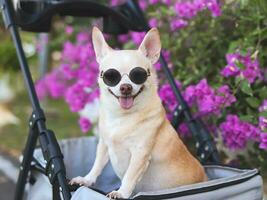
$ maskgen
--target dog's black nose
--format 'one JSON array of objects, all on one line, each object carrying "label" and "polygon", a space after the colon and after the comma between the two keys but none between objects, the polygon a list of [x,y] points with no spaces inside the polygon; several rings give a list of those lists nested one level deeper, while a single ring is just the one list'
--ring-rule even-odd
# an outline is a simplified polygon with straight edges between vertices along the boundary
[{"label": "dog's black nose", "polygon": [[130,95],[132,92],[132,85],[128,84],[122,84],[120,87],[121,94],[124,95]]}]

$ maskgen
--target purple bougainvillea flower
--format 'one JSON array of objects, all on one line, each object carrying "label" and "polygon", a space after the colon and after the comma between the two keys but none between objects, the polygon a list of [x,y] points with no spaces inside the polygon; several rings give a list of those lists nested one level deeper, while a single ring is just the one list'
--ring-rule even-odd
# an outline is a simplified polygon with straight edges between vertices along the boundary
[{"label": "purple bougainvillea flower", "polygon": [[35,85],[35,90],[36,88],[37,95],[39,99],[39,100],[43,100],[47,95],[48,97],[48,92],[45,81],[46,80],[42,79],[38,81],[37,81]]},{"label": "purple bougainvillea flower", "polygon": [[110,3],[113,7],[114,6],[122,4],[125,0],[124,1],[122,0],[111,0]]},{"label": "purple bougainvillea flower", "polygon": [[237,115],[230,115],[232,114],[228,115],[227,114],[226,121],[220,124],[219,128],[223,137],[224,142],[227,147],[233,150],[240,149],[244,149],[246,146],[248,140],[250,140],[259,141],[261,133],[259,128],[247,122],[241,121]]},{"label": "purple bougainvillea flower", "polygon": [[179,18],[190,19],[191,19],[197,15],[198,13],[199,12],[207,8],[211,13],[211,14],[213,17],[217,17],[221,15],[221,10],[220,5],[218,0],[195,0],[191,1],[179,1],[174,5],[174,9],[176,13]]},{"label": "purple bougainvillea flower", "polygon": [[206,79],[202,79],[195,87],[195,91],[196,95],[200,99],[205,95],[213,95],[214,93],[214,89],[209,86]]},{"label": "purple bougainvillea flower", "polygon": [[128,41],[129,39],[129,35],[127,34],[122,34],[118,36],[118,41],[122,43],[124,43]]},{"label": "purple bougainvillea flower", "polygon": [[259,148],[264,149],[266,150],[267,148],[267,133],[266,132],[262,132],[260,136],[260,143]]},{"label": "purple bougainvillea flower", "polygon": [[216,104],[215,103],[215,96],[213,95],[206,95],[204,96],[200,99],[198,101],[199,114],[202,115],[206,115],[212,113],[216,114],[218,113],[217,108],[218,108]]},{"label": "purple bougainvillea flower", "polygon": [[60,68],[63,74],[67,80],[70,80],[74,78],[78,75],[79,72],[77,71],[79,70],[76,64],[76,68],[74,67],[71,66],[73,65],[64,63],[60,66]]},{"label": "purple bougainvillea flower", "polygon": [[193,1],[194,7],[198,12],[204,10],[206,8],[206,4],[205,1],[201,0],[195,0]]},{"label": "purple bougainvillea flower", "polygon": [[135,43],[138,47],[140,45],[145,35],[145,32],[131,32],[130,34],[132,41],[133,39],[134,45]]},{"label": "purple bougainvillea flower", "polygon": [[259,67],[259,62],[256,60],[252,61],[250,58],[249,60],[244,62],[244,63],[246,67],[242,72],[242,74],[249,82],[250,83],[256,82],[255,81],[256,79],[261,77],[261,71]]},{"label": "purple bougainvillea flower", "polygon": [[[194,85],[189,85],[182,94],[185,100],[190,107],[196,106],[198,108],[198,112],[195,116],[206,116],[214,114],[215,115],[219,115],[222,109],[231,105],[237,100],[231,93],[230,88],[226,85],[222,86],[216,90],[209,86],[206,79],[202,79],[198,84]],[[169,84],[164,84],[160,89],[159,94],[164,103],[171,112],[177,105],[177,103],[173,93]]]},{"label": "purple bougainvillea flower", "polygon": [[188,86],[185,90],[185,92],[183,94],[185,100],[188,104],[188,105],[192,106],[193,104],[196,100],[195,90],[195,86],[192,85]]},{"label": "purple bougainvillea flower", "polygon": [[63,97],[68,87],[67,81],[66,80],[63,74],[60,69],[57,69],[46,75],[43,79],[38,81],[36,85],[37,93],[38,97],[42,100],[45,96],[49,96],[56,99]]},{"label": "purple bougainvillea flower", "polygon": [[262,131],[267,130],[267,118],[262,116],[260,116],[259,119],[259,126]]},{"label": "purple bougainvillea flower", "polygon": [[210,10],[213,17],[217,17],[221,15],[221,9],[219,4],[217,0],[206,0],[207,8]]},{"label": "purple bougainvillea flower", "polygon": [[177,2],[174,6],[175,11],[179,17],[184,18],[190,19],[194,17],[195,15],[196,17],[197,11],[193,3],[188,1],[184,1],[186,2]]},{"label": "purple bougainvillea flower", "polygon": [[244,121],[244,126],[248,127],[247,128],[247,132],[246,134],[248,138],[249,139],[250,139],[254,141],[259,141],[261,131],[260,128],[252,124],[245,122]]},{"label": "purple bougainvillea flower", "polygon": [[[159,91],[159,95],[163,103],[164,104],[165,104],[170,111],[172,111],[176,108],[177,104],[177,101],[175,97],[172,89],[170,85],[171,84],[166,84],[162,85],[162,86]],[[176,85],[181,89],[181,83],[178,81],[176,81]]]},{"label": "purple bougainvillea flower", "polygon": [[143,10],[147,9],[148,5],[147,0],[139,0],[138,2],[141,9]]},{"label": "purple bougainvillea flower", "polygon": [[[263,79],[262,71],[261,70],[259,66],[259,61],[256,59],[252,59],[250,54],[248,52],[248,54],[244,56],[238,53],[235,53],[231,54],[227,54],[226,56],[227,64],[221,71],[221,75],[225,77],[230,77],[241,76],[248,80],[249,83],[254,83],[259,77],[259,79]],[[242,69],[238,66],[243,66]]]},{"label": "purple bougainvillea flower", "polygon": [[176,31],[175,30],[183,28],[187,26],[188,24],[188,22],[186,20],[182,19],[173,19],[172,21],[171,19],[170,27],[172,31]]},{"label": "purple bougainvillea flower", "polygon": [[68,41],[64,43],[63,46],[62,59],[67,62],[72,62],[78,60],[80,55],[79,56],[80,51],[73,51],[73,50],[78,48],[73,44],[70,42]]},{"label": "purple bougainvillea flower", "polygon": [[267,111],[267,99],[265,99],[262,104],[259,108],[259,111],[262,112]]},{"label": "purple bougainvillea flower", "polygon": [[82,132],[85,133],[86,133],[91,129],[92,125],[90,121],[89,119],[88,121],[88,119],[84,117],[80,117],[79,122],[80,127]]},{"label": "purple bougainvillea flower", "polygon": [[56,70],[49,74],[45,77],[45,80],[46,86],[49,92],[49,95],[53,98],[58,98],[63,97],[66,91],[66,83],[59,70]]},{"label": "purple bougainvillea flower", "polygon": [[161,66],[160,62],[156,62],[158,63],[154,64],[154,66],[157,71],[161,69]]},{"label": "purple bougainvillea flower", "polygon": [[[37,93],[40,98],[44,98],[45,96],[49,96],[53,98],[64,98],[68,104],[72,112],[79,112],[84,108],[86,104],[92,103],[95,99],[99,97],[99,90],[97,86],[97,79],[99,72],[98,65],[96,61],[90,35],[88,32],[82,31],[76,37],[76,44],[69,41],[65,42],[63,46],[61,63],[58,68],[49,73],[40,81],[36,85]],[[82,126],[81,129],[86,130]]]},{"label": "purple bougainvillea flower", "polygon": [[224,106],[229,106],[233,103],[236,102],[236,99],[234,95],[232,95],[231,91],[228,85],[223,85],[217,89],[217,94],[220,95],[220,98],[217,98],[218,102],[217,103]]},{"label": "purple bougainvillea flower", "polygon": [[220,126],[221,133],[223,137],[224,142],[227,147],[234,150],[237,149],[242,149],[246,147],[247,138],[245,133],[243,131],[243,127],[237,115],[228,115],[225,122],[221,123]]},{"label": "purple bougainvillea flower", "polygon": [[186,138],[186,137],[190,137],[191,135],[187,125],[185,124],[187,123],[181,123],[178,128],[178,130],[177,130],[180,136]]},{"label": "purple bougainvillea flower", "polygon": [[172,5],[172,0],[161,0],[162,3],[168,6]]},{"label": "purple bougainvillea flower", "polygon": [[221,75],[223,75],[225,77],[237,76],[240,72],[239,68],[237,66],[233,65],[228,65],[221,71]]},{"label": "purple bougainvillea flower", "polygon": [[152,27],[157,27],[158,26],[158,22],[156,18],[153,18],[149,19],[149,26]]},{"label": "purple bougainvillea flower", "polygon": [[65,95],[65,99],[66,101],[69,105],[72,112],[77,112],[84,108],[84,107],[86,104],[88,99],[88,95],[84,90],[83,86],[78,83],[76,83],[70,87],[69,88],[66,93]]},{"label": "purple bougainvillea flower", "polygon": [[81,31],[83,32],[79,32],[76,37],[77,43],[80,43],[78,44],[83,43],[90,41],[90,34],[87,33],[89,32]]},{"label": "purple bougainvillea flower", "polygon": [[241,55],[238,53],[235,53],[231,54],[226,54],[226,59],[228,64],[232,65],[236,65],[234,64],[240,59]]},{"label": "purple bougainvillea flower", "polygon": [[154,4],[156,4],[160,2],[160,0],[149,0],[149,3],[153,5]]},{"label": "purple bougainvillea flower", "polygon": [[73,32],[73,27],[69,25],[67,27],[66,25],[65,32],[67,35],[71,35]]}]

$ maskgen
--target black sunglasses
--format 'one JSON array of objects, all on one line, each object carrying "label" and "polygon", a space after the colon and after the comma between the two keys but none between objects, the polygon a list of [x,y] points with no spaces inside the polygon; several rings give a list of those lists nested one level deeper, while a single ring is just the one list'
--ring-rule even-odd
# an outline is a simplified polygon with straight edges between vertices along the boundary
[{"label": "black sunglasses", "polygon": [[[103,78],[104,83],[109,86],[111,87],[115,86],[120,82],[122,77],[121,73],[117,70],[113,68],[106,70],[105,72],[101,71],[100,77]],[[131,81],[136,84],[142,84],[146,81],[148,76],[150,76],[150,71],[148,68],[147,71],[143,68],[141,67],[135,67],[130,71],[129,75],[127,74]]]}]

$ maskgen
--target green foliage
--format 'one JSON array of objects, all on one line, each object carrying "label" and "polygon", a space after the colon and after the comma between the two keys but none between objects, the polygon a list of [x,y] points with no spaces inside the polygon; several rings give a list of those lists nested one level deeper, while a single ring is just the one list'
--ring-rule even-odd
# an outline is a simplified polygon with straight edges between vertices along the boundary
[{"label": "green foliage", "polygon": [[[212,18],[209,13],[204,12],[190,22],[189,26],[179,31],[170,33],[166,29],[163,24],[160,29],[163,47],[171,51],[172,61],[175,67],[174,70],[176,78],[187,84],[197,82],[204,77],[208,77],[209,81],[215,84],[219,81],[223,81],[219,73],[219,72],[226,63],[225,58],[225,53],[232,53],[238,50],[245,53],[249,50],[259,57],[262,66],[267,66],[267,39],[267,16],[265,7],[263,5],[267,5],[266,1],[255,1],[241,0],[239,1],[232,1],[223,5],[223,14],[217,18]],[[160,8],[160,12],[154,10],[148,13],[149,17],[156,17],[161,19],[165,16],[171,16],[172,9],[165,7]],[[252,96],[251,88],[243,82],[241,87],[243,92]],[[238,65],[242,68],[241,64]]]},{"label": "green foliage", "polygon": [[9,38],[4,36],[0,33],[0,37],[2,38],[5,37],[2,41],[1,39],[0,52],[0,69],[1,71],[12,70],[17,70],[19,67],[18,61],[16,57],[16,52],[13,44],[10,40]]},{"label": "green foliage", "polygon": [[[10,35],[9,31],[5,29],[2,17],[0,17],[0,73],[3,72],[16,72],[20,69],[19,62],[17,56],[15,47]],[[23,42],[27,42],[28,44],[35,45],[35,34],[21,31],[20,33],[20,37],[21,37]],[[30,64],[32,60],[34,63],[37,57],[35,54],[35,56],[27,57],[30,62]]]},{"label": "green foliage", "polygon": [[[216,88],[221,85],[225,84],[229,85],[237,100],[231,107],[224,110],[219,118],[208,119],[208,122],[217,126],[224,120],[227,114],[236,114],[243,120],[258,126],[258,120],[259,116],[267,116],[266,112],[259,113],[258,108],[267,97],[267,88],[266,83],[267,77],[267,72],[265,72],[265,81],[260,80],[250,83],[242,76],[234,78],[224,78],[219,72],[227,65],[225,55],[238,52],[244,55],[250,54],[252,59],[259,60],[259,64],[262,71],[267,67],[267,0],[230,0],[224,2],[222,10],[222,15],[216,18],[211,17],[209,12],[203,12],[199,15],[191,20],[188,26],[175,32],[169,32],[167,23],[160,26],[161,39],[164,48],[170,50],[171,54],[171,60],[173,64],[173,72],[176,78],[182,82],[185,86],[196,83],[205,78],[208,80],[209,84]],[[267,152],[259,149],[257,145],[252,146],[250,152],[246,157],[241,156],[240,163],[244,166],[255,167],[260,166],[264,169],[267,169],[266,162],[263,158],[267,156]],[[168,18],[173,15],[173,9],[163,6],[159,9],[154,7],[148,14],[149,17],[154,17],[167,22]],[[235,64],[242,70],[246,67],[239,62]]]}]

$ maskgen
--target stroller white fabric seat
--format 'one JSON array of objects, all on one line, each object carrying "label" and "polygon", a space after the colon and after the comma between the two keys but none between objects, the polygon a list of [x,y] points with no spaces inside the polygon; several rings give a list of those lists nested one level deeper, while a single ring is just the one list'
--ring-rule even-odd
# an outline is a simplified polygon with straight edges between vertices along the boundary
[{"label": "stroller white fabric seat", "polygon": [[[209,178],[209,181],[192,185],[188,185],[170,189],[148,192],[150,191],[141,192],[133,195],[130,199],[140,200],[143,199],[155,200],[160,199],[185,200],[197,200],[201,199],[210,200],[263,200],[263,195],[262,191],[263,183],[262,179],[257,169],[249,170],[244,170],[223,166],[208,165],[204,167]],[[97,141],[97,137],[83,137],[71,139],[63,140],[59,143],[63,154],[67,172],[67,177],[70,178],[77,176],[82,176],[88,173],[93,164],[95,157]],[[28,184],[28,200],[48,200],[52,199],[52,190],[49,182],[46,176],[36,171],[32,171],[32,174],[35,178],[35,184]],[[105,168],[103,172],[97,181],[95,188],[107,193],[115,189],[118,189],[120,185],[120,181],[115,174],[110,163]],[[77,191],[73,193],[72,200],[85,200],[89,199],[100,200],[107,200],[108,198],[104,195],[86,187],[80,187]],[[45,166],[41,150],[36,148],[34,156],[41,165]]]}]

